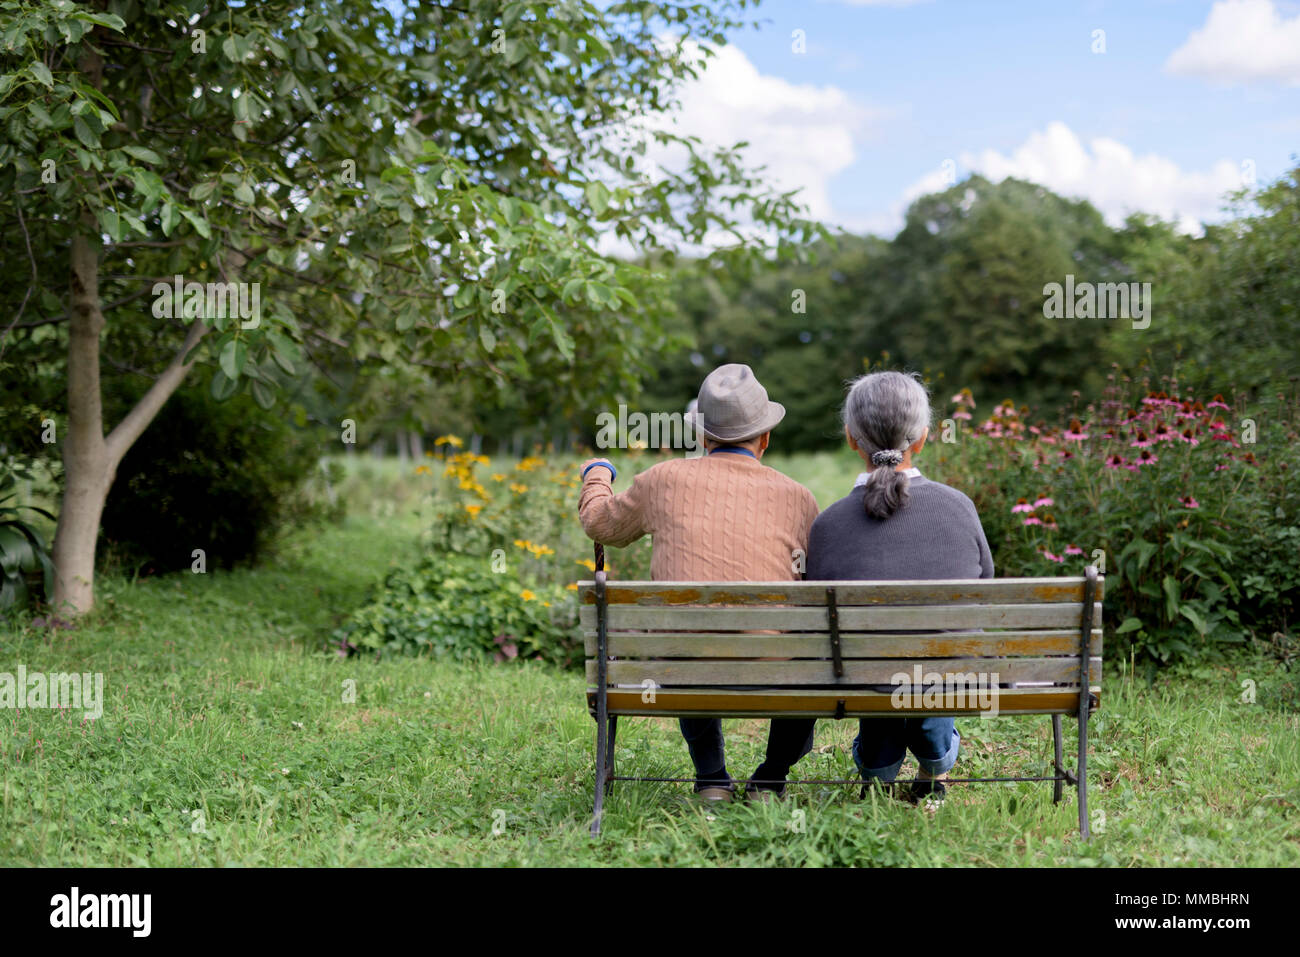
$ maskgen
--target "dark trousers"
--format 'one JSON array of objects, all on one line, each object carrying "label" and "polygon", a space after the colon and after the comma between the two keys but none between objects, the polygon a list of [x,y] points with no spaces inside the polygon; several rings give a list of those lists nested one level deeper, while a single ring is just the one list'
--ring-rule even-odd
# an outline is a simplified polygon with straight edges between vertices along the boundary
[{"label": "dark trousers", "polygon": [[[696,774],[695,790],[711,786],[733,788],[734,784],[725,764],[724,745],[720,719],[711,718],[680,718],[679,723],[694,765]],[[752,775],[752,780],[771,781],[784,781],[793,765],[811,750],[816,718],[777,718],[771,720],[765,760]],[[778,785],[767,784],[757,786],[780,789]]]}]

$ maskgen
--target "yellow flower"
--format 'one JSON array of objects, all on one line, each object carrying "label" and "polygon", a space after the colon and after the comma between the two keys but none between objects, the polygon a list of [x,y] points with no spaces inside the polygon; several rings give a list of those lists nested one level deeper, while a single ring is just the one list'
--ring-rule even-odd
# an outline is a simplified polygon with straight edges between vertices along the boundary
[{"label": "yellow flower", "polygon": [[531,542],[525,540],[517,539],[512,543],[517,547],[527,549],[531,549]]},{"label": "yellow flower", "polygon": [[491,476],[494,481],[500,482],[505,480],[507,476],[504,474],[499,473],[495,473]]},{"label": "yellow flower", "polygon": [[572,591],[577,591],[579,586],[575,583],[571,583],[566,585],[566,589]]},{"label": "yellow flower", "polygon": [[448,445],[458,448],[463,447],[463,440],[454,435],[450,434],[438,437],[435,441],[435,446]]},{"label": "yellow flower", "polygon": [[554,550],[548,546],[542,545],[533,545],[528,550],[538,557],[555,554]]},{"label": "yellow flower", "polygon": [[522,598],[526,601],[531,601],[536,598],[535,594],[531,590],[525,589],[520,593],[521,598]]},{"label": "yellow flower", "polygon": [[471,517],[472,518],[476,518],[483,507],[483,506],[475,504],[466,504],[464,507]]},{"label": "yellow flower", "polygon": [[522,494],[528,491],[528,486],[517,483],[511,483],[509,487],[511,491],[517,494]]},{"label": "yellow flower", "polygon": [[431,474],[431,471],[428,466],[420,465],[415,470],[415,474],[419,475],[424,474]]},{"label": "yellow flower", "polygon": [[545,602],[545,601],[541,603],[543,607],[547,608],[551,607],[551,603],[549,602]]},{"label": "yellow flower", "polygon": [[596,567],[594,561],[589,559],[584,559],[582,560],[576,560],[576,563],[594,572]]},{"label": "yellow flower", "polygon": [[531,471],[545,465],[544,459],[536,457],[531,456],[523,458],[517,465],[516,469],[520,471]]},{"label": "yellow flower", "polygon": [[487,456],[481,455],[471,455],[471,459],[476,462],[485,466],[490,465],[490,460]]},{"label": "yellow flower", "polygon": [[430,450],[426,450],[423,456],[432,458],[434,453]]}]

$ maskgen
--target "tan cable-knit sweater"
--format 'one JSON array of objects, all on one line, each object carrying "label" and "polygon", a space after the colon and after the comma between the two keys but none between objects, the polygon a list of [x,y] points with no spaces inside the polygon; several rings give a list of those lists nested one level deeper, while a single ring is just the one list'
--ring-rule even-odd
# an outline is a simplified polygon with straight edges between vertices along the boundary
[{"label": "tan cable-knit sweater", "polygon": [[630,488],[615,496],[608,468],[591,468],[583,482],[578,511],[585,531],[595,541],[620,548],[649,533],[653,538],[651,578],[669,581],[780,581],[800,579],[811,526],[818,513],[817,501],[807,488],[747,455],[716,452],[702,457],[678,459],[660,463],[636,476]]}]

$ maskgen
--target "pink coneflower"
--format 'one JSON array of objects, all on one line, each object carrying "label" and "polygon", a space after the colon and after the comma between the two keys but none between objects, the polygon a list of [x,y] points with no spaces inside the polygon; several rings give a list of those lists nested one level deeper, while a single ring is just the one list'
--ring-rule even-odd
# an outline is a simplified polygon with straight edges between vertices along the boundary
[{"label": "pink coneflower", "polygon": [[1153,444],[1144,431],[1139,430],[1134,441],[1130,443],[1130,447],[1146,449]]},{"label": "pink coneflower", "polygon": [[1077,419],[1072,419],[1069,428],[1064,433],[1064,438],[1069,441],[1082,441],[1088,438],[1088,433],[1084,432],[1082,426]]},{"label": "pink coneflower", "polygon": [[1171,441],[1175,436],[1168,427],[1162,422],[1156,425],[1153,431],[1153,438],[1155,442]]},{"label": "pink coneflower", "polygon": [[1041,435],[1041,429],[1037,426],[1032,425],[1028,427],[1028,431],[1032,434],[1037,435]]},{"label": "pink coneflower", "polygon": [[1039,497],[1033,504],[1034,508],[1051,506],[1054,504],[1054,500],[1049,497]]},{"label": "pink coneflower", "polygon": [[1200,440],[1196,437],[1191,428],[1186,428],[1183,432],[1179,434],[1179,438],[1184,442],[1190,444],[1194,447],[1199,445]]},{"label": "pink coneflower", "polygon": [[1029,504],[1027,500],[1023,498],[1019,498],[1011,510],[1014,513],[1030,513],[1034,511],[1034,506]]},{"label": "pink coneflower", "polygon": [[1182,506],[1189,509],[1195,509],[1199,508],[1199,504],[1191,495],[1179,497],[1179,501]]},{"label": "pink coneflower", "polygon": [[1231,410],[1225,402],[1221,394],[1216,394],[1210,402],[1206,404],[1206,408],[1221,408],[1227,411]]},{"label": "pink coneflower", "polygon": [[1138,458],[1134,460],[1134,464],[1141,466],[1153,465],[1158,461],[1158,457],[1152,453],[1147,449],[1143,449]]},{"label": "pink coneflower", "polygon": [[969,412],[963,409],[959,409],[953,413],[953,418],[957,420],[971,420],[972,416]]},{"label": "pink coneflower", "polygon": [[1076,457],[1072,451],[1063,449],[1058,453],[1061,460],[1067,460]]},{"label": "pink coneflower", "polygon": [[1049,514],[1043,517],[1043,523],[1045,528],[1056,530],[1059,527],[1053,515]]},{"label": "pink coneflower", "polygon": [[1066,560],[1062,557],[1056,555],[1049,551],[1044,549],[1041,553],[1044,558],[1050,561],[1062,563]]},{"label": "pink coneflower", "polygon": [[1118,469],[1126,464],[1126,460],[1119,454],[1111,454],[1106,460],[1105,464],[1107,468],[1114,469]]},{"label": "pink coneflower", "polygon": [[1031,516],[1023,520],[1023,524],[1026,526],[1041,525],[1043,524],[1042,520],[1035,516]]},{"label": "pink coneflower", "polygon": [[1229,469],[1229,465],[1225,463],[1216,465],[1213,471],[1217,472],[1218,471],[1225,470]]},{"label": "pink coneflower", "polygon": [[1073,555],[1080,555],[1084,554],[1084,550],[1073,544],[1068,544],[1065,550],[1066,556]]}]

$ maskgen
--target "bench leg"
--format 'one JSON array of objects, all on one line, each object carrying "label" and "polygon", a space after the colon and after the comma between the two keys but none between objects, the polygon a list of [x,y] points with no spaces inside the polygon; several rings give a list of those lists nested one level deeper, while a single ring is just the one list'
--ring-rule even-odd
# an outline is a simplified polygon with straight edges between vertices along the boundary
[{"label": "bench leg", "polygon": [[595,778],[593,818],[590,830],[591,836],[596,837],[600,836],[603,811],[603,801],[606,789],[607,763],[611,749],[607,743],[606,719],[602,700],[598,709],[601,713],[597,716],[596,768]]},{"label": "bench leg", "polygon": [[1063,792],[1063,783],[1060,777],[1062,770],[1063,749],[1061,719],[1060,715],[1051,715],[1053,735],[1054,755],[1054,772],[1058,779],[1054,781],[1053,794],[1053,803],[1056,804],[1060,802]]},{"label": "bench leg", "polygon": [[1088,715],[1085,709],[1079,719],[1077,780],[1076,784],[1078,805],[1080,835],[1085,842],[1090,839],[1087,808],[1087,725]]},{"label": "bench leg", "polygon": [[607,748],[606,757],[606,773],[605,794],[612,793],[613,783],[612,778],[615,773],[615,749],[618,715],[611,715],[608,720]]}]

